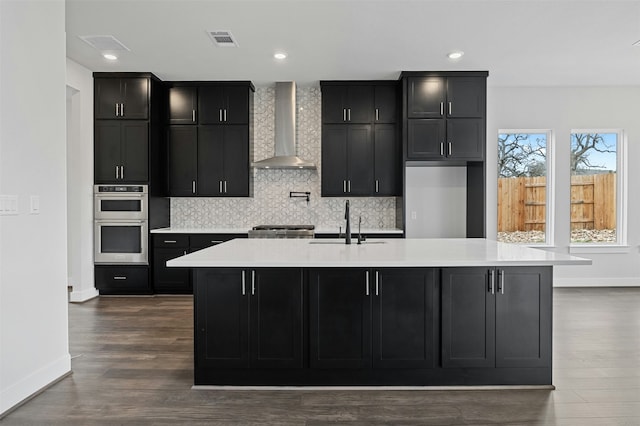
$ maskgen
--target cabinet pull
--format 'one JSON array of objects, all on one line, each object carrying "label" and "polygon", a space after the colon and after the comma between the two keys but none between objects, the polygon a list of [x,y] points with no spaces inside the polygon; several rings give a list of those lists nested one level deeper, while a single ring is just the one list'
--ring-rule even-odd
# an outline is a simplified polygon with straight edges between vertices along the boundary
[{"label": "cabinet pull", "polygon": [[113,279],[116,280],[125,280],[128,278],[125,276],[114,276]]},{"label": "cabinet pull", "polygon": [[192,180],[192,193],[195,194],[196,194],[196,181],[194,180]]},{"label": "cabinet pull", "polygon": [[220,109],[219,110],[219,121],[222,122],[223,120],[223,113],[222,111],[224,110]]},{"label": "cabinet pull", "polygon": [[350,114],[351,110],[349,107],[347,110],[347,117],[348,121],[351,121]]},{"label": "cabinet pull", "polygon": [[440,115],[443,116],[444,114],[444,102],[440,102]]},{"label": "cabinet pull", "polygon": [[224,109],[224,121],[227,122],[227,109]]},{"label": "cabinet pull", "polygon": [[490,290],[491,294],[495,294],[494,284],[495,282],[495,271],[492,269],[490,269],[489,272],[489,292]]},{"label": "cabinet pull", "polygon": [[251,294],[252,296],[255,295],[255,270],[252,270],[251,273]]},{"label": "cabinet pull", "polygon": [[120,167],[120,179],[124,179],[124,167],[122,164]]},{"label": "cabinet pull", "polygon": [[214,244],[219,244],[223,242],[224,241],[218,240],[211,240],[210,242]]},{"label": "cabinet pull", "polygon": [[175,240],[165,240],[162,242],[169,244],[174,244],[178,242]]},{"label": "cabinet pull", "polygon": [[346,114],[346,110],[347,109],[343,108],[343,121],[347,121]]},{"label": "cabinet pull", "polygon": [[505,294],[504,293],[504,270],[498,270],[499,279],[498,290],[501,294]]},{"label": "cabinet pull", "polygon": [[226,180],[222,181],[224,182],[224,193],[227,193],[227,182]]},{"label": "cabinet pull", "polygon": [[124,115],[124,105],[122,102],[120,105],[120,116],[123,117],[124,117],[125,113]]},{"label": "cabinet pull", "polygon": [[452,154],[452,143],[450,142],[448,142],[448,156],[451,156]]},{"label": "cabinet pull", "polygon": [[115,105],[115,116],[118,117],[119,115],[119,105],[117,102]]},{"label": "cabinet pull", "polygon": [[241,274],[242,286],[242,294],[243,296],[246,295],[245,276],[245,271],[243,270]]},{"label": "cabinet pull", "polygon": [[115,178],[117,181],[119,173],[118,172],[118,166],[115,166]]},{"label": "cabinet pull", "polygon": [[343,180],[343,193],[346,193],[347,192],[346,187],[346,180]]},{"label": "cabinet pull", "polygon": [[378,193],[379,191],[379,180],[376,180],[375,183],[375,192]]},{"label": "cabinet pull", "polygon": [[184,255],[187,255],[187,250],[184,250],[183,254],[184,252]]},{"label": "cabinet pull", "polygon": [[366,282],[365,289],[365,295],[368,296],[369,296],[369,271],[365,271]]},{"label": "cabinet pull", "polygon": [[222,181],[219,181],[219,193],[222,194],[223,192],[223,190]]},{"label": "cabinet pull", "polygon": [[448,115],[451,116],[452,114],[452,102],[448,102]]},{"label": "cabinet pull", "polygon": [[440,156],[444,156],[444,144],[442,141],[440,144]]},{"label": "cabinet pull", "polygon": [[349,179],[347,182],[347,192],[350,193],[351,191],[351,184]]},{"label": "cabinet pull", "polygon": [[194,110],[192,110],[192,122],[196,122],[196,111]]},{"label": "cabinet pull", "polygon": [[378,121],[379,121],[379,110],[377,107],[375,110],[375,120]]},{"label": "cabinet pull", "polygon": [[381,287],[379,287],[379,272],[377,271],[375,271],[375,288],[376,296],[378,296],[381,292]]}]

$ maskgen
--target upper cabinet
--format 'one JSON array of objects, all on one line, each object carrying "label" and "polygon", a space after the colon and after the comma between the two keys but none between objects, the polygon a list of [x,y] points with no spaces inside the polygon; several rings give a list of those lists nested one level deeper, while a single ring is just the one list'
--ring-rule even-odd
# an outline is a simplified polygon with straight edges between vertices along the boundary
[{"label": "upper cabinet", "polygon": [[123,78],[95,78],[94,83],[94,107],[94,119],[128,119],[145,120],[149,118],[149,107],[150,83],[149,78],[143,77],[127,77]]},{"label": "upper cabinet", "polygon": [[397,83],[386,81],[321,81],[322,97],[322,196],[394,196],[402,194],[402,171],[401,142],[397,126],[399,108]]},{"label": "upper cabinet", "polygon": [[198,88],[198,111],[199,113],[198,124],[248,124],[249,120],[250,93],[251,91],[247,85],[237,86],[204,86]]},{"label": "upper cabinet", "polygon": [[404,85],[406,94],[406,160],[467,161],[484,161],[486,123],[486,72],[457,72],[427,73],[409,72],[403,74]]},{"label": "upper cabinet", "polygon": [[197,114],[198,110],[197,99],[197,87],[181,86],[169,88],[169,124],[197,124]]}]

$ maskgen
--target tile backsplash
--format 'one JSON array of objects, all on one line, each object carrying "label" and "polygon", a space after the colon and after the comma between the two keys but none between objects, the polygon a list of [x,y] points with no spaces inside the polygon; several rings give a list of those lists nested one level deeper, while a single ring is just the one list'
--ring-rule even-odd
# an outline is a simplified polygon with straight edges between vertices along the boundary
[{"label": "tile backsplash", "polygon": [[[292,170],[252,169],[254,184],[254,196],[250,198],[171,198],[171,227],[176,228],[239,228],[263,224],[313,224],[318,228],[337,228],[344,223],[344,205],[347,198],[321,197],[321,95],[319,87],[297,87],[297,155],[305,160],[312,161],[317,165],[318,170]],[[254,97],[254,162],[274,155],[274,125],[275,87],[258,87]],[[350,197],[352,223],[357,223],[358,216],[362,216],[362,228],[396,228],[396,198],[392,197]],[[310,202],[303,198],[289,198],[291,191],[310,192]]]}]

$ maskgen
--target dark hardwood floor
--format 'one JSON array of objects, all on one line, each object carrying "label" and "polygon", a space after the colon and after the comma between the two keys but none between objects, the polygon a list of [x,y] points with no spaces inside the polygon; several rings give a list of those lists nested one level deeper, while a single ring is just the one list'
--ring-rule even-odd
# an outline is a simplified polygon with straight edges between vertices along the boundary
[{"label": "dark hardwood floor", "polygon": [[70,341],[73,373],[4,418],[1,425],[151,425],[199,424],[244,425],[250,424],[317,425],[340,423],[351,425],[490,425],[640,425],[640,288],[623,289],[554,289],[554,382],[557,390],[471,390],[453,391],[309,390],[192,390],[192,301],[190,297],[128,297],[98,298],[83,304],[69,305]]}]

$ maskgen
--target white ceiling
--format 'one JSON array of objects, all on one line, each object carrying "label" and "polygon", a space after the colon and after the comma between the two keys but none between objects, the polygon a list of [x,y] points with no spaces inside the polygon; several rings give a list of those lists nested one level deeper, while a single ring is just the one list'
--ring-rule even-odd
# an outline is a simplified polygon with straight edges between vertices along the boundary
[{"label": "white ceiling", "polygon": [[[614,1],[552,0],[548,1],[502,0],[377,0],[297,0],[293,1],[243,0],[224,1],[200,0],[66,0],[67,56],[93,71],[151,71],[163,80],[251,80],[257,85],[268,85],[275,81],[295,80],[301,85],[315,85],[319,80],[396,79],[402,70],[489,70],[489,85],[500,86],[597,85],[640,85],[640,46],[632,46],[640,37],[640,0]],[[78,35],[115,35],[131,52],[122,52],[117,62],[109,62],[97,51],[81,40]],[[239,45],[236,49],[215,47],[206,32],[210,30],[231,30]],[[462,60],[452,61],[445,56],[452,50],[465,51]],[[284,62],[275,61],[272,54],[278,50],[286,51],[289,56]]]}]

